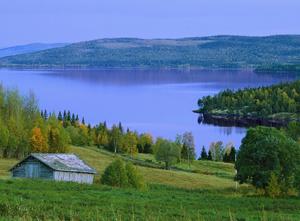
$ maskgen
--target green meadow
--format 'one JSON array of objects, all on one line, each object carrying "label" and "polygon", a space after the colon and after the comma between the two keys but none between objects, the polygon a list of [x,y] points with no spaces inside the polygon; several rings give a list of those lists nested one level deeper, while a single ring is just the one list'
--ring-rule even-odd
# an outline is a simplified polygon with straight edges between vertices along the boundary
[{"label": "green meadow", "polygon": [[[116,156],[109,152],[95,148],[72,147],[71,152],[78,154],[82,159],[95,168],[98,172],[93,185],[38,180],[20,179],[11,179],[8,170],[17,160],[0,159],[0,220],[230,220],[242,221],[253,220],[262,221],[267,220],[300,220],[300,199],[296,197],[277,198],[275,199],[259,196],[252,187],[244,185],[237,185],[233,180],[235,172],[232,164],[203,161],[194,161],[191,166],[183,162],[176,165],[170,171],[159,169],[160,164],[153,159],[151,155],[139,154],[132,159],[128,155]],[[147,189],[143,190],[113,188],[100,184],[100,177],[104,170],[116,157],[121,157],[125,160],[132,160],[143,176],[147,184]]]}]

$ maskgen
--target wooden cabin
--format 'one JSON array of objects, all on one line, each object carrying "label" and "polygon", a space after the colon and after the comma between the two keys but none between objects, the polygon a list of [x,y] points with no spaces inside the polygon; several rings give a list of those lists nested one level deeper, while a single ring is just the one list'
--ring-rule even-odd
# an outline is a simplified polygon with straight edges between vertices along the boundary
[{"label": "wooden cabin", "polygon": [[66,181],[92,184],[96,170],[89,166],[75,154],[53,154],[37,153],[33,153],[29,155],[29,156],[22,160],[13,167],[10,170],[12,177],[19,178],[45,179],[60,181]]}]

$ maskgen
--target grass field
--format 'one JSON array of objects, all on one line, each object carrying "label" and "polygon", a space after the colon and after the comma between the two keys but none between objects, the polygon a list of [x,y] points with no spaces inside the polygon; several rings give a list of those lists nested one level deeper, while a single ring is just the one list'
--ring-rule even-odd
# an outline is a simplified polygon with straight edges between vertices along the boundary
[{"label": "grass field", "polygon": [[[9,179],[8,168],[14,164],[17,160],[6,160],[0,159],[0,220],[221,220],[230,220],[242,221],[255,220],[259,221],[272,220],[300,220],[300,199],[295,197],[275,199],[257,196],[251,187],[240,185],[236,191],[233,179],[234,173],[233,165],[221,163],[196,161],[190,167],[185,163],[177,164],[175,170],[169,171],[153,168],[138,166],[148,185],[148,189],[143,191],[113,188],[99,184],[100,175],[108,164],[116,157],[107,151],[90,148],[72,147],[70,151],[77,154],[99,172],[96,178],[96,183],[92,185],[36,180],[29,180]],[[138,160],[147,159],[157,164],[151,155],[137,155]]]}]

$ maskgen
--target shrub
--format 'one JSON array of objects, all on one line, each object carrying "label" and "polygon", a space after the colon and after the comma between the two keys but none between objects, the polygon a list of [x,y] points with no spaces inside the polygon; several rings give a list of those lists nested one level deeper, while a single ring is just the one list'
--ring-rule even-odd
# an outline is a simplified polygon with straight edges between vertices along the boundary
[{"label": "shrub", "polygon": [[143,178],[138,172],[137,168],[131,163],[127,163],[126,168],[127,175],[128,179],[128,182],[129,186],[138,189],[143,189],[145,186],[144,180]]},{"label": "shrub", "polygon": [[101,181],[102,183],[110,186],[119,187],[130,187],[138,189],[141,189],[145,187],[144,181],[142,176],[140,176],[136,167],[134,167],[132,163],[129,163],[125,164],[121,159],[117,159],[108,166],[105,170],[103,175],[102,176]]},{"label": "shrub", "polygon": [[101,182],[104,184],[117,187],[127,187],[128,185],[128,179],[126,171],[124,162],[120,159],[117,159],[108,166],[105,170],[103,176],[102,174]]},{"label": "shrub", "polygon": [[271,197],[273,198],[277,197],[281,195],[281,186],[278,180],[278,177],[274,174],[276,173],[271,173],[271,174],[268,185],[266,188],[266,194]]}]

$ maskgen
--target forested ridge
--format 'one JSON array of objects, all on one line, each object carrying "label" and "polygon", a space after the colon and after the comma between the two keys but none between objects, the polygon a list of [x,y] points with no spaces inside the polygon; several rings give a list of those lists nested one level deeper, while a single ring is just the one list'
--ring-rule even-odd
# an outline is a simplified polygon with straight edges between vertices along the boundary
[{"label": "forested ridge", "polygon": [[293,70],[284,65],[299,65],[300,53],[300,36],[296,35],[280,35],[278,36],[257,37],[235,36],[219,36],[173,39],[144,39],[128,38],[102,39],[71,44],[61,48],[57,48],[31,53],[7,57],[0,59],[0,66],[11,67],[86,67],[109,68],[178,68],[237,69],[246,68],[257,69],[257,71],[281,71],[283,65],[284,71]]},{"label": "forested ridge", "polygon": [[300,108],[300,81],[296,81],[291,83],[284,83],[277,85],[265,87],[240,89],[236,91],[228,90],[221,92],[214,96],[207,96],[198,100],[199,112],[206,114],[221,115],[230,115],[250,117],[254,117],[278,119],[299,120]]}]

